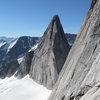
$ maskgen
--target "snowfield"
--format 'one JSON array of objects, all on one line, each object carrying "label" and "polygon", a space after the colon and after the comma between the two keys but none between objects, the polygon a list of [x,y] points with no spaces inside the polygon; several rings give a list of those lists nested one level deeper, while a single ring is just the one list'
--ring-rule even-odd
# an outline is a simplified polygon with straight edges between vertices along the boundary
[{"label": "snowfield", "polygon": [[47,99],[49,96],[51,92],[51,91],[40,85],[36,83],[31,79],[30,80],[29,76],[27,76],[22,79],[18,79],[14,77],[2,79],[0,79],[0,100],[47,100]]}]

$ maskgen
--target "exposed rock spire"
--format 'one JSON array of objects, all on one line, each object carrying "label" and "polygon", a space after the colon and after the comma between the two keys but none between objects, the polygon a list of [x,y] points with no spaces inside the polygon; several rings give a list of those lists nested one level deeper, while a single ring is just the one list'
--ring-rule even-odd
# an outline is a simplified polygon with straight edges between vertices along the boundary
[{"label": "exposed rock spire", "polygon": [[44,33],[44,35],[41,42],[40,43],[37,49],[35,50],[34,55],[31,66],[30,72],[30,76],[36,81],[41,84],[45,85],[47,88],[52,89],[52,88],[55,84],[59,74],[62,68],[67,56],[70,49],[70,47],[67,41],[61,24],[58,15],[57,15],[55,16],[54,16],[51,22],[48,27]]}]

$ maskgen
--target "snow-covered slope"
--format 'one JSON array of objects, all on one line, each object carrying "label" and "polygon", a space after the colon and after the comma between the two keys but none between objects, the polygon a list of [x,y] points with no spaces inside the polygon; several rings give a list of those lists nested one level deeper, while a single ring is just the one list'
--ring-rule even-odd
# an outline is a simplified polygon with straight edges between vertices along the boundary
[{"label": "snow-covered slope", "polygon": [[36,50],[36,48],[37,48],[39,44],[38,43],[32,47],[28,52]]},{"label": "snow-covered slope", "polygon": [[3,42],[0,42],[0,48],[7,43],[5,41],[1,41]]},{"label": "snow-covered slope", "polygon": [[[13,60],[17,60],[18,58],[18,62],[21,63],[22,59],[22,57],[26,55],[26,54],[31,48],[32,47],[36,44],[39,39],[40,38],[35,37],[23,36],[19,38],[5,44],[0,48],[0,75],[1,73],[0,77],[1,79],[2,74],[6,74],[7,73],[3,73],[2,70],[5,72],[7,68],[5,68],[9,65],[7,64],[13,61]],[[2,78],[5,78],[6,76],[6,75],[2,75],[5,76],[5,77]],[[10,66],[9,69],[11,69]]]},{"label": "snow-covered slope", "polygon": [[0,80],[0,100],[47,100],[48,96],[50,95],[51,91],[46,89],[46,88],[36,83],[31,79],[30,80],[29,76],[27,76],[22,79],[16,79],[15,77],[7,78],[6,78],[2,80]]}]

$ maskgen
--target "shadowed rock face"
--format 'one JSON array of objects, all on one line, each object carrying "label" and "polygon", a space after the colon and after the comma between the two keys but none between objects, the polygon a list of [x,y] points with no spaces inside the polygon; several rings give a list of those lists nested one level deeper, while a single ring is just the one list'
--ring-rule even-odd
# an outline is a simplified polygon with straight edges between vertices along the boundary
[{"label": "shadowed rock face", "polygon": [[14,75],[14,74],[17,70],[19,66],[19,64],[17,60],[12,60],[14,61],[11,61],[7,63],[1,68],[0,69],[0,78],[2,78],[2,79],[6,77],[10,77]]},{"label": "shadowed rock face", "polygon": [[31,47],[35,45],[39,39],[40,38],[34,37],[23,36],[10,42],[9,43],[5,43],[4,45],[0,47],[0,67],[4,66],[5,64],[6,63],[7,63],[13,60],[13,59],[17,59],[25,55],[28,51],[29,49],[30,51]]},{"label": "shadowed rock face", "polygon": [[34,51],[31,51],[27,53],[26,54],[23,59],[23,60],[19,66],[18,70],[15,76],[18,78],[22,78],[28,74],[29,74],[30,69],[31,65],[31,63],[34,53]]},{"label": "shadowed rock face", "polygon": [[[28,53],[26,55],[26,51],[27,53],[29,49],[31,49],[31,47],[35,45],[39,39],[40,38],[34,37],[23,36],[10,42],[6,43],[0,47],[0,78],[10,77],[11,76],[16,72],[18,72],[16,71],[20,69],[18,68],[20,68],[17,60],[19,58],[22,56],[27,55],[24,57],[24,61],[23,61],[24,63],[20,65],[21,67],[22,65],[22,74],[21,74],[22,76],[26,75],[29,71],[30,66],[31,64],[31,60],[29,60],[33,58],[30,56],[34,56],[30,53]],[[24,71],[26,72],[23,72]]]},{"label": "shadowed rock face", "polygon": [[23,36],[21,37],[20,37],[16,43],[13,47],[13,49],[12,47],[8,53],[8,55],[12,58],[10,59],[15,59],[16,58],[17,60],[18,56],[19,56],[23,54],[24,56],[27,51],[28,53],[28,50],[30,50],[32,46],[33,46],[37,43],[35,42],[39,39],[37,37],[33,37]]},{"label": "shadowed rock face", "polygon": [[[60,74],[54,89],[49,99],[50,100],[98,100],[100,99],[100,78],[100,0],[93,0],[91,7],[84,22],[79,35],[78,35],[74,44],[69,54],[62,70],[60,73]],[[95,87],[96,84],[99,84],[99,86],[97,86]]]},{"label": "shadowed rock face", "polygon": [[62,68],[68,54],[70,49],[70,47],[68,43],[64,34],[64,32],[58,16],[56,16],[58,15],[54,16],[50,24],[47,29],[44,33],[44,37],[43,35],[42,40],[38,46],[39,47],[35,50],[34,55],[34,57],[33,57],[31,66],[30,75],[34,80],[50,89],[52,89],[52,88],[55,84],[59,74]]}]

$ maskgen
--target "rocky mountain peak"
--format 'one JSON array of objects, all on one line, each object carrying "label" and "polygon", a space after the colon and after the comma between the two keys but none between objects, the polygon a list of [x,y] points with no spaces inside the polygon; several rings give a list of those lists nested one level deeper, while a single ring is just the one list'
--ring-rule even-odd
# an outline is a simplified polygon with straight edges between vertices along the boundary
[{"label": "rocky mountain peak", "polygon": [[48,88],[51,89],[54,85],[55,84],[59,74],[62,68],[67,56],[70,49],[70,47],[66,39],[66,37],[63,30],[62,25],[61,25],[59,17],[57,16],[58,15],[54,16],[51,22],[48,27],[44,33],[42,40],[39,44],[37,48],[34,53],[34,57],[33,58],[30,72],[30,76],[39,83],[44,85]]},{"label": "rocky mountain peak", "polygon": [[[48,49],[51,47],[51,46],[54,47],[58,48],[63,49],[62,47],[67,45],[68,47],[69,45],[67,41],[66,36],[65,36],[63,28],[58,15],[55,15],[50,23],[48,27],[44,33],[44,35],[43,35],[41,43],[38,45],[43,45],[43,50],[44,49],[47,49],[47,48],[44,47],[48,47]],[[42,47],[42,46],[38,46],[38,48]],[[63,40],[64,43],[62,43]],[[37,51],[38,53],[38,50]]]},{"label": "rocky mountain peak", "polygon": [[[49,34],[52,35],[52,33],[55,33],[55,34],[61,34],[61,33],[64,33],[64,31],[62,26],[58,15],[55,15],[52,20],[51,23],[49,25],[45,33],[47,33]],[[48,29],[49,29],[49,32]],[[48,32],[47,31],[48,31]],[[51,34],[50,33],[51,33]]]},{"label": "rocky mountain peak", "polygon": [[60,20],[58,15],[54,15],[53,18],[53,20],[58,20],[56,19]]}]

